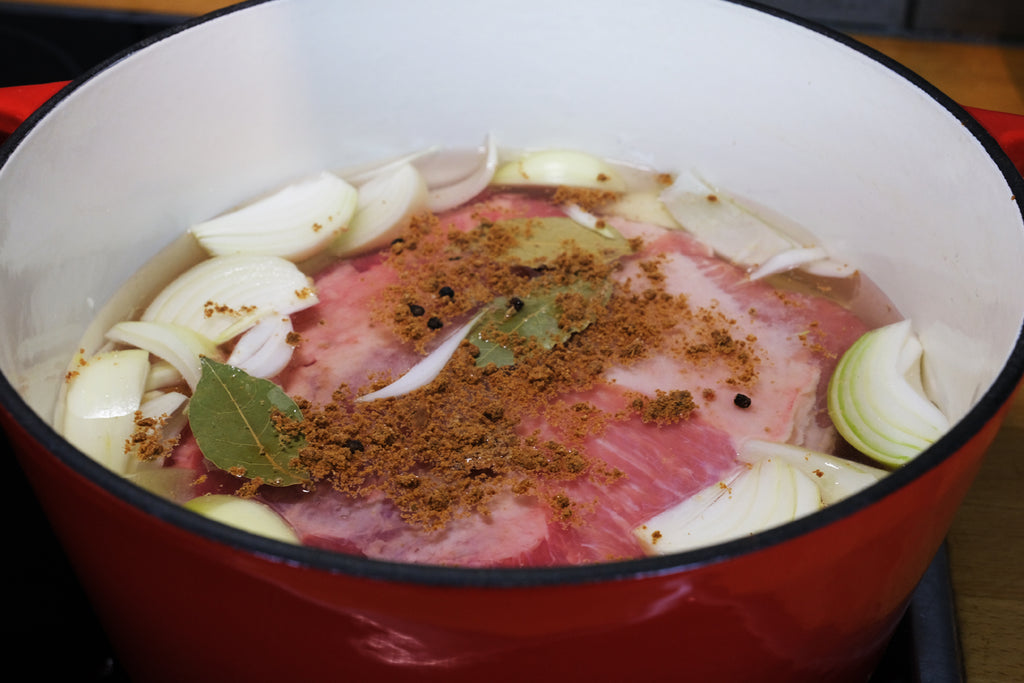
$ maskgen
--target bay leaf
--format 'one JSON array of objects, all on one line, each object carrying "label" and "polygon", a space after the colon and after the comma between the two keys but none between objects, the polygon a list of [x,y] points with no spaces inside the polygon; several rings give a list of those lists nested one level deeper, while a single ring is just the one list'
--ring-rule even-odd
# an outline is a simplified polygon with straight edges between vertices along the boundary
[{"label": "bay leaf", "polygon": [[568,249],[567,243],[572,242],[578,250],[591,253],[601,261],[612,261],[633,252],[630,244],[613,226],[605,224],[599,230],[588,228],[567,217],[552,217],[509,219],[497,223],[521,236],[515,245],[506,250],[501,260],[533,267],[548,264]]},{"label": "bay leaf", "polygon": [[612,293],[610,282],[599,288],[582,280],[567,286],[560,286],[538,292],[522,300],[522,306],[517,311],[508,298],[500,297],[493,302],[490,311],[486,312],[467,337],[480,351],[475,363],[480,368],[492,363],[499,367],[515,364],[515,358],[512,349],[499,343],[506,335],[516,335],[520,337],[533,339],[540,347],[550,350],[557,344],[566,341],[572,334],[582,331],[593,322],[593,318],[585,318],[566,328],[559,327],[559,320],[564,312],[558,302],[560,294],[577,293],[588,299],[599,296],[605,304]]},{"label": "bay leaf", "polygon": [[255,378],[235,367],[201,357],[202,373],[189,405],[189,422],[199,447],[205,457],[221,469],[229,471],[235,468],[244,468],[245,476],[251,478],[261,477],[267,485],[282,486],[297,484],[308,478],[308,473],[289,465],[304,445],[304,440],[287,438],[278,431],[272,419],[275,411],[300,422],[304,417],[295,402],[276,384],[268,380]]}]

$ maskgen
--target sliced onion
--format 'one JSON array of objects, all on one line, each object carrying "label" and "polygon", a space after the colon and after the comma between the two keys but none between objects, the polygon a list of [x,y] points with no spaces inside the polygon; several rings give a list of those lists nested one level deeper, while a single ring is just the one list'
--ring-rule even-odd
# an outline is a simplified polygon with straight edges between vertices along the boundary
[{"label": "sliced onion", "polygon": [[240,337],[226,363],[243,370],[251,376],[261,378],[270,378],[281,372],[291,359],[294,348],[289,342],[289,335],[294,331],[290,317],[271,316],[263,319]]},{"label": "sliced onion", "polygon": [[570,204],[563,208],[566,216],[578,224],[605,237],[612,239],[618,237],[618,233],[607,226],[602,224],[599,217],[586,211],[574,204]]},{"label": "sliced onion", "polygon": [[577,151],[565,150],[545,150],[526,154],[519,159],[502,165],[494,174],[492,183],[498,185],[524,185],[567,186],[600,189],[616,192],[626,191],[626,184],[620,175],[609,163],[598,157]]},{"label": "sliced onion", "polygon": [[188,397],[180,392],[172,391],[168,392],[157,392],[153,395],[144,397],[139,409],[143,417],[158,419],[163,419],[162,436],[166,439],[173,439],[180,434],[187,422],[187,418],[184,409],[188,402]]},{"label": "sliced onion", "polygon": [[192,499],[184,504],[186,508],[215,521],[255,534],[290,543],[298,543],[298,537],[285,520],[268,506],[253,499],[246,499],[231,495],[221,494],[209,494]]},{"label": "sliced onion", "polygon": [[950,427],[949,420],[925,394],[921,381],[921,361],[923,349],[908,319],[868,332],[855,342],[840,360],[829,383],[828,398],[829,413],[838,431],[857,450],[884,464],[898,466],[917,455],[944,434]]},{"label": "sliced onion", "polygon": [[124,321],[113,326],[105,335],[109,340],[136,347],[147,351],[171,364],[181,375],[193,391],[201,375],[200,356],[206,356],[218,360],[223,357],[214,343],[193,330],[178,324],[146,321]]},{"label": "sliced onion", "polygon": [[461,342],[468,334],[483,314],[482,311],[451,335],[434,350],[394,382],[376,391],[358,397],[356,401],[368,401],[399,396],[406,394],[427,384],[436,378],[458,348]]},{"label": "sliced onion", "polygon": [[609,215],[621,217],[631,221],[675,229],[680,227],[676,220],[668,213],[657,192],[649,191],[638,192],[633,191],[622,194],[618,200],[604,208],[604,212]]},{"label": "sliced onion", "polygon": [[[223,343],[243,332],[260,320],[271,315],[287,315],[314,305],[318,302],[310,280],[291,262],[274,256],[233,255],[216,257],[203,261],[184,273],[159,293],[141,317],[143,321],[175,323],[190,328],[217,344]],[[211,302],[224,310],[217,312],[206,305]]]},{"label": "sliced onion", "polygon": [[167,467],[162,466],[141,468],[137,471],[124,475],[134,484],[154,494],[178,503],[184,503],[195,495],[192,486],[196,478],[195,472],[189,468]]},{"label": "sliced onion", "polygon": [[777,254],[803,246],[788,238],[755,214],[714,188],[692,173],[680,173],[672,184],[662,192],[661,199],[668,211],[684,229],[709,246],[722,257],[738,265],[753,267],[764,263]]},{"label": "sliced onion", "polygon": [[761,460],[743,469],[729,480],[713,484],[634,529],[634,533],[647,554],[660,555],[683,551],[749,536],[817,511],[823,506],[818,488],[813,481],[796,468],[781,459]]},{"label": "sliced onion", "polygon": [[427,207],[430,211],[439,213],[463,204],[479,194],[488,186],[494,176],[498,160],[498,151],[494,136],[488,135],[485,140],[483,153],[477,167],[471,171],[469,175],[454,183],[440,187],[430,187],[427,197]]},{"label": "sliced onion", "polygon": [[750,280],[755,280],[789,271],[813,262],[820,261],[828,257],[827,253],[822,247],[807,247],[803,248],[793,248],[778,253],[770,257],[748,275]]},{"label": "sliced onion", "polygon": [[293,184],[239,209],[193,226],[191,230],[203,248],[212,255],[247,254],[275,256],[295,261],[305,259],[321,250],[346,228],[355,211],[358,193],[350,184],[328,172],[322,172],[316,177]]},{"label": "sliced onion", "polygon": [[76,366],[70,379],[66,397],[62,433],[67,440],[88,456],[119,474],[127,473],[129,458],[124,448],[135,427],[135,413],[140,407],[149,366],[149,353],[143,350],[131,349],[107,352],[93,356],[83,365]]},{"label": "sliced onion", "polygon": [[889,473],[885,470],[854,462],[847,459],[803,448],[795,445],[752,439],[744,442],[739,449],[738,456],[740,460],[751,463],[769,459],[777,459],[785,462],[801,471],[819,487],[823,505],[830,505],[859,491],[873,484]]},{"label": "sliced onion", "polygon": [[182,383],[184,379],[180,372],[172,365],[166,361],[161,359],[157,359],[151,362],[150,368],[147,378],[145,388],[147,392],[168,388]]},{"label": "sliced onion", "polygon": [[426,209],[427,186],[420,173],[411,164],[402,164],[387,172],[379,175],[359,187],[359,200],[355,214],[347,230],[339,234],[331,244],[330,250],[337,256],[349,256],[383,247],[395,239],[404,229],[412,216]]}]

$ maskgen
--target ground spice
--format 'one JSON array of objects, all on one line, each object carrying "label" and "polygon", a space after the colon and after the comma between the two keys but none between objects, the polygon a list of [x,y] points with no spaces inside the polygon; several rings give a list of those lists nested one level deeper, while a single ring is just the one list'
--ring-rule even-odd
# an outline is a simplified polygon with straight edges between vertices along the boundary
[{"label": "ground spice", "polygon": [[[553,518],[564,524],[579,524],[588,501],[572,501],[560,484],[582,477],[610,486],[625,475],[586,454],[585,440],[600,435],[610,422],[636,418],[660,426],[689,419],[700,408],[690,390],[680,389],[649,396],[634,395],[627,409],[614,415],[570,396],[601,383],[608,368],[636,363],[656,352],[702,364],[723,363],[733,384],[751,387],[757,380],[756,341],[737,332],[737,324],[713,308],[692,309],[686,297],[665,292],[661,258],[624,257],[638,262],[640,275],[622,282],[612,277],[623,262],[580,249],[570,240],[539,264],[510,263],[507,254],[532,233],[530,221],[495,222],[481,218],[475,229],[463,231],[442,224],[435,215],[416,216],[386,253],[384,263],[395,271],[396,280],[379,299],[371,317],[423,352],[437,335],[430,322],[460,324],[479,308],[504,297],[510,315],[517,315],[531,296],[584,283],[601,295],[585,296],[578,290],[556,295],[558,328],[575,332],[552,346],[516,333],[489,334],[490,339],[513,351],[512,365],[478,364],[478,348],[465,339],[435,381],[401,396],[364,402],[355,398],[391,381],[377,376],[365,387],[340,386],[326,406],[297,400],[304,420],[294,423],[279,415],[275,418],[281,434],[306,439],[296,464],[308,471],[313,482],[355,497],[382,493],[408,522],[424,529],[440,529],[453,519],[472,514],[489,514],[489,502],[500,492],[535,496],[550,503]],[[525,435],[525,424],[544,425]],[[703,390],[703,400],[713,400],[713,391]]]},{"label": "ground spice", "polygon": [[145,417],[139,410],[134,413],[134,426],[133,431],[125,443],[125,453],[132,455],[142,461],[153,461],[170,455],[179,441],[179,437],[167,438],[163,435],[167,422],[167,415],[156,417]]}]

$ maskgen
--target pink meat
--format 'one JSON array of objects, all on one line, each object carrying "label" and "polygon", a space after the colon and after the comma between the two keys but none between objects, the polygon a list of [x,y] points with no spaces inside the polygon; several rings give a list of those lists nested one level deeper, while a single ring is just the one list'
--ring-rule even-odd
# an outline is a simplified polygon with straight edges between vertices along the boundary
[{"label": "pink meat", "polygon": [[[766,284],[749,282],[741,270],[712,258],[705,248],[681,232],[612,219],[623,235],[644,237],[644,253],[630,259],[620,278],[638,277],[637,260],[655,254],[669,254],[663,266],[669,291],[688,294],[691,307],[713,306],[757,338],[763,356],[758,383],[747,392],[754,403],[745,411],[732,404],[736,389],[726,384],[722,368],[696,369],[666,355],[656,355],[633,366],[612,369],[611,384],[561,399],[570,403],[584,401],[612,413],[625,407],[629,390],[653,396],[657,390],[690,389],[698,399],[698,410],[693,418],[667,426],[643,425],[638,418],[610,422],[603,432],[580,443],[590,457],[625,474],[609,485],[586,478],[543,486],[537,497],[504,495],[491,502],[491,515],[458,519],[440,532],[423,532],[406,525],[383,496],[354,500],[323,487],[312,495],[284,489],[268,492],[265,499],[287,519],[305,544],[386,560],[470,566],[536,566],[595,562],[641,555],[631,529],[720,478],[735,465],[736,446],[749,437],[791,440],[817,448],[829,445],[833,430],[822,416],[824,389],[837,357],[866,329],[855,316],[827,300],[790,293],[785,302]],[[277,380],[290,394],[325,403],[340,384],[363,385],[368,376],[390,373],[396,379],[421,357],[370,322],[368,314],[383,290],[397,278],[379,256],[367,256],[332,268],[316,280],[321,304],[294,317],[295,330],[304,337],[291,362]],[[446,229],[469,230],[482,220],[562,214],[560,208],[520,195],[498,195],[481,204],[441,217]],[[556,520],[544,496],[562,492],[576,502],[572,524]],[[564,436],[539,420],[522,425],[524,435],[536,429],[553,438]],[[181,449],[183,462],[193,461],[194,443],[187,438]],[[714,389],[716,400],[700,400],[699,389]]]}]

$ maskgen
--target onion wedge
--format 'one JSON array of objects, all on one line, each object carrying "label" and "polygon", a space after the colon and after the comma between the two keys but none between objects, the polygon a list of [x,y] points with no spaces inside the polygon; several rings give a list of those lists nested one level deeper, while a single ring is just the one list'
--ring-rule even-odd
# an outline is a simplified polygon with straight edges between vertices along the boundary
[{"label": "onion wedge", "polygon": [[523,185],[566,186],[599,189],[617,192],[626,191],[626,184],[617,171],[605,161],[595,156],[573,150],[545,150],[526,154],[520,159],[503,164],[494,175],[492,183],[498,185]]},{"label": "onion wedge", "polygon": [[215,521],[255,534],[290,543],[299,543],[298,538],[295,533],[283,518],[266,505],[258,501],[225,494],[209,494],[192,499],[184,504],[186,508]]},{"label": "onion wedge", "polygon": [[462,340],[467,336],[483,314],[482,311],[453,333],[433,351],[425,357],[394,382],[378,390],[356,398],[356,401],[368,401],[399,396],[406,394],[429,383],[436,378],[458,348]]},{"label": "onion wedge", "polygon": [[817,484],[823,505],[830,505],[871,485],[887,475],[888,471],[794,445],[754,439],[749,439],[742,444],[738,453],[739,459],[752,464],[767,459],[776,459],[783,461],[796,468]]},{"label": "onion wedge", "polygon": [[272,256],[233,255],[209,258],[185,272],[159,293],[140,318],[144,321],[172,323],[188,327],[217,344],[221,344],[245,331],[269,315],[288,315],[316,304],[318,300],[309,280],[292,262]]},{"label": "onion wedge", "polygon": [[151,396],[145,396],[140,406],[139,410],[143,417],[156,419],[165,421],[161,432],[164,439],[173,439],[180,434],[187,422],[184,409],[188,402],[188,397],[180,392],[172,391],[168,392],[157,392]]},{"label": "onion wedge", "polygon": [[64,437],[77,448],[93,459],[119,474],[127,473],[129,462],[125,444],[135,428],[135,413],[140,407],[149,368],[149,352],[137,349],[99,353],[83,363],[76,365],[69,380],[62,431]]},{"label": "onion wedge", "polygon": [[107,339],[144,350],[170,363],[181,375],[193,391],[201,375],[200,357],[205,356],[220,360],[222,356],[216,345],[211,341],[192,329],[172,323],[134,321],[124,321],[113,326],[106,334]]},{"label": "onion wedge", "polygon": [[151,362],[150,368],[147,378],[145,388],[146,392],[168,388],[182,383],[184,379],[180,372],[171,364],[161,359],[157,359]]},{"label": "onion wedge", "polygon": [[251,376],[261,378],[270,378],[281,372],[291,359],[294,348],[289,342],[289,336],[294,330],[290,317],[269,316],[259,322],[240,337],[227,361],[228,365],[241,369]]},{"label": "onion wedge", "polygon": [[781,459],[766,459],[744,468],[727,481],[715,483],[675,506],[661,513],[634,529],[634,534],[648,555],[662,555],[720,543],[750,535],[783,524],[819,510],[822,506],[819,490],[813,481],[796,468]]},{"label": "onion wedge", "polygon": [[660,198],[666,209],[684,230],[692,234],[722,257],[738,265],[754,269],[751,280],[797,268],[827,277],[847,277],[855,271],[851,266],[832,261],[822,246],[802,244],[733,198],[712,186],[692,172],[679,174],[671,186],[662,191]]},{"label": "onion wedge", "polygon": [[465,203],[483,191],[491,182],[496,170],[498,161],[498,151],[494,136],[488,135],[484,144],[484,149],[477,167],[471,171],[468,175],[454,183],[440,187],[429,187],[426,203],[428,210],[437,213],[445,211]]},{"label": "onion wedge", "polygon": [[837,430],[856,449],[879,462],[891,466],[899,466],[915,456],[943,435],[950,427],[949,420],[925,394],[921,381],[921,364],[923,349],[908,319],[863,334],[841,358],[830,381],[828,391],[828,411]]},{"label": "onion wedge", "polygon": [[616,231],[610,229],[603,223],[599,217],[584,210],[575,204],[569,204],[564,209],[566,216],[578,224],[592,231],[610,239],[614,239],[617,235]]},{"label": "onion wedge", "polygon": [[212,255],[247,254],[275,256],[294,261],[300,261],[320,251],[348,226],[356,207],[358,193],[350,184],[328,172],[322,172],[316,177],[293,184],[241,208],[193,226],[190,230],[203,248]]},{"label": "onion wedge", "polygon": [[426,208],[427,186],[420,173],[410,164],[402,164],[385,173],[380,174],[359,187],[359,199],[355,214],[347,230],[338,234],[330,246],[330,251],[337,256],[346,257],[384,247],[401,234],[412,216]]}]

